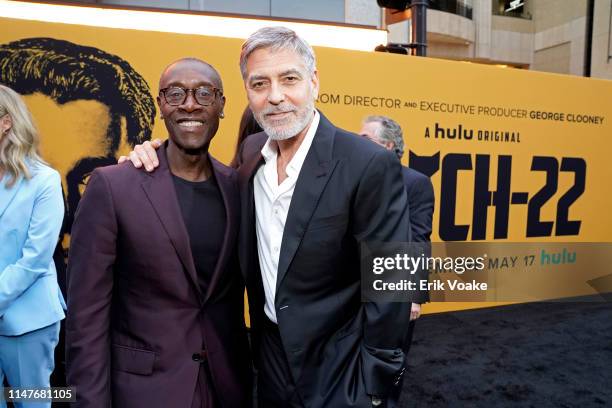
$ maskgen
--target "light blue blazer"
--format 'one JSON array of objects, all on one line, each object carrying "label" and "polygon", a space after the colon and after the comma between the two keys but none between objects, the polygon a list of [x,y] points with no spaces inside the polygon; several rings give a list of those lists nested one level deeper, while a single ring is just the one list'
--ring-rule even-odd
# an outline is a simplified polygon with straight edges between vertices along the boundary
[{"label": "light blue blazer", "polygon": [[44,164],[29,164],[33,177],[29,180],[21,178],[9,189],[6,185],[9,178],[6,174],[0,181],[0,335],[20,335],[52,324],[64,318],[65,303],[58,286],[55,266],[52,257],[58,238],[64,214],[64,207],[59,173]]}]

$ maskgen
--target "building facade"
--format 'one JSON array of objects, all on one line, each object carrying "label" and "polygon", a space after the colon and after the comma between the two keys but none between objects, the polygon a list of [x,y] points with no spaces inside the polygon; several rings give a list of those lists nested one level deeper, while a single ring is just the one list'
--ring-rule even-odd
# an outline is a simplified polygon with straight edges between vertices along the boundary
[{"label": "building facade", "polygon": [[[590,0],[429,0],[430,6],[427,17],[428,56],[433,57],[499,65],[565,74],[612,79],[612,0],[592,0],[593,4],[590,12]],[[386,25],[386,12],[378,6],[375,0],[126,0],[75,0],[76,3],[128,6],[223,13],[265,17],[298,19],[346,24],[354,24],[387,29],[389,42],[405,44],[410,42],[410,21],[405,21]]]}]

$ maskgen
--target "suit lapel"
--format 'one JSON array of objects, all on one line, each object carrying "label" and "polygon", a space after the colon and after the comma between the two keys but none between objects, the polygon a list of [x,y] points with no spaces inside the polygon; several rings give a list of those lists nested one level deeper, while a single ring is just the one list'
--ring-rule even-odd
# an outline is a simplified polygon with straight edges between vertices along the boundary
[{"label": "suit lapel", "polygon": [[226,219],[226,223],[222,246],[215,267],[211,281],[206,292],[205,302],[211,297],[227,264],[228,256],[231,252],[235,234],[234,234],[237,215],[234,211],[236,207],[234,202],[236,195],[235,190],[231,183],[231,174],[218,162],[209,155],[209,159],[211,163],[213,172],[222,197],[225,209]]},{"label": "suit lapel", "polygon": [[23,181],[23,177],[19,177],[13,186],[9,188],[5,184],[9,179],[6,174],[0,181],[0,219],[16,195],[17,191],[21,188]]},{"label": "suit lapel", "polygon": [[253,179],[257,170],[265,162],[261,153],[261,149],[267,140],[267,136],[262,134],[260,142],[255,145],[255,149],[250,156],[245,159],[239,169],[239,177],[241,181],[242,207],[242,214],[240,248],[239,248],[241,256],[239,257],[241,269],[245,279],[249,279],[249,272],[252,271],[259,275],[259,264],[257,252],[255,208]]},{"label": "suit lapel", "polygon": [[180,260],[187,272],[188,277],[195,287],[199,295],[201,295],[201,291],[191,251],[189,237],[181,213],[172,178],[166,156],[166,144],[158,150],[159,166],[155,172],[149,174],[150,178],[146,181],[142,183],[142,187],[172,243]]},{"label": "suit lapel", "polygon": [[252,188],[252,181],[255,174],[258,169],[264,162],[263,157],[261,153],[261,149],[267,140],[264,140],[259,149],[256,150],[250,157],[246,158],[242,164],[239,169],[239,174],[247,180]]},{"label": "suit lapel", "polygon": [[285,276],[299,246],[313,213],[317,206],[322,193],[337,163],[332,157],[333,143],[335,128],[321,113],[319,125],[310,149],[302,166],[293,194],[283,233],[277,276],[276,288],[278,292],[281,283]]}]

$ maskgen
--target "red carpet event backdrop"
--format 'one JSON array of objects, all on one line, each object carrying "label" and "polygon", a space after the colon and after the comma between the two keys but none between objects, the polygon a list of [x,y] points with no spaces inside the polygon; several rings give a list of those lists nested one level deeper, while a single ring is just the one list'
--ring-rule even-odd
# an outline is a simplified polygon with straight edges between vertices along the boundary
[{"label": "red carpet event backdrop", "polygon": [[[480,241],[484,246],[500,242],[545,243],[612,242],[612,198],[610,194],[612,137],[612,82],[469,63],[369,52],[362,52],[316,47],[321,86],[317,107],[339,126],[357,132],[365,115],[387,115],[402,126],[407,147],[403,162],[431,177],[436,194],[432,241]],[[134,145],[150,138],[167,137],[154,103],[161,71],[171,62],[186,55],[201,58],[216,67],[222,76],[227,100],[224,119],[212,145],[212,153],[226,163],[232,160],[240,116],[247,102],[238,64],[241,41],[234,39],[58,24],[0,18],[0,80],[24,95],[41,131],[43,157],[62,174],[71,216],[90,173],[96,166],[110,164]],[[606,278],[610,256],[591,251],[588,266],[594,269],[591,279]],[[468,307],[458,303],[428,307],[428,311]],[[571,254],[571,244],[562,247]],[[586,289],[575,294],[591,294]]]}]

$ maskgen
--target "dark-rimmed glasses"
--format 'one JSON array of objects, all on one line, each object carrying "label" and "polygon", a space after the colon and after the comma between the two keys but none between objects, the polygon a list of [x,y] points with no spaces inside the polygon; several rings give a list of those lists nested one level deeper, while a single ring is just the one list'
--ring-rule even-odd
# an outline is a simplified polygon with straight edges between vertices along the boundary
[{"label": "dark-rimmed glasses", "polygon": [[185,103],[188,93],[192,92],[195,100],[199,105],[208,106],[212,104],[216,98],[217,94],[222,95],[222,91],[217,88],[210,86],[204,86],[193,89],[189,89],[175,86],[160,89],[160,93],[164,96],[165,102],[172,106],[179,106]]}]

